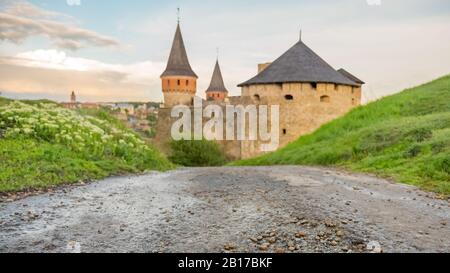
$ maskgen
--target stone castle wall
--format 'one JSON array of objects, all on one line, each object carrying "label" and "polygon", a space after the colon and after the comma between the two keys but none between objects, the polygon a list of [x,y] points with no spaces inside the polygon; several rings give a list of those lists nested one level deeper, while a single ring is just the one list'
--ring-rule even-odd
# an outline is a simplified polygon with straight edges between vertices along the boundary
[{"label": "stone castle wall", "polygon": [[[242,97],[230,97],[227,104],[236,105],[247,105],[251,104],[260,105],[280,105],[280,110],[279,130],[280,144],[280,148],[304,135],[312,132],[324,124],[342,115],[361,104],[361,87],[320,83],[316,85],[308,83],[287,83],[283,84],[265,84],[242,87]],[[228,157],[231,159],[240,159],[254,157],[262,154],[261,147],[262,142],[258,140],[254,141],[236,141],[219,141],[219,143]],[[158,134],[157,139],[157,143],[169,142],[170,138],[171,126],[176,119],[170,117],[170,108],[164,108],[160,110],[157,130]],[[167,145],[160,147],[163,151],[168,151]],[[225,109],[225,103],[220,105]],[[248,123],[246,127],[248,131]]]},{"label": "stone castle wall", "polygon": [[[172,139],[171,134],[171,130],[172,124],[180,118],[171,118],[171,108],[161,108],[158,114],[158,121],[156,130],[157,132],[154,142],[157,147],[166,154],[170,154],[170,148],[169,144]],[[229,160],[237,160],[242,158],[241,151],[241,145],[240,141],[234,140],[236,141],[217,141],[217,142]],[[191,127],[193,131],[194,125],[194,107],[191,107]],[[209,120],[204,118],[203,118],[203,124]],[[222,108],[225,114],[225,106],[222,104]],[[224,129],[224,140],[226,132]],[[224,128],[226,126],[224,123]]]},{"label": "stone castle wall", "polygon": [[[280,105],[280,148],[306,134],[311,133],[324,124],[346,113],[361,104],[361,87],[354,87],[350,86],[321,83],[315,85],[308,83],[286,83],[282,84],[265,84],[243,87],[242,91],[242,95],[251,99],[255,104],[270,105]],[[261,154],[259,141],[244,141],[241,152],[242,158],[247,158],[256,156]]]}]

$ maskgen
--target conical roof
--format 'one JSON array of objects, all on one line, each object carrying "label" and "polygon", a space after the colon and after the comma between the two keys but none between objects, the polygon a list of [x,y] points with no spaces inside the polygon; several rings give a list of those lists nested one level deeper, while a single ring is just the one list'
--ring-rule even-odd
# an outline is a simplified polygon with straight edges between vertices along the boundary
[{"label": "conical roof", "polygon": [[327,63],[300,40],[300,41],[291,48],[255,77],[239,85],[239,86],[243,86],[255,84],[285,83],[304,82],[315,82],[343,84],[354,86],[358,84],[338,72]]},{"label": "conical roof", "polygon": [[192,69],[189,62],[181,32],[180,26],[178,23],[170,54],[166,69],[160,77],[169,76],[188,76],[198,78],[194,71]]},{"label": "conical roof", "polygon": [[217,59],[215,66],[211,81],[211,82],[206,92],[210,92],[214,91],[217,92],[228,92],[228,91],[225,86],[224,83],[220,67],[218,60]]}]

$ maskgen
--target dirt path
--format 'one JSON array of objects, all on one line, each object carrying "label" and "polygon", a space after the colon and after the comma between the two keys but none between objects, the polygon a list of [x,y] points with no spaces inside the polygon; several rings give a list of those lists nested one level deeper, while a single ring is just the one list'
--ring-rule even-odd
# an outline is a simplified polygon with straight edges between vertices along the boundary
[{"label": "dirt path", "polygon": [[335,171],[303,167],[278,167],[266,168],[198,168],[184,169],[162,174],[152,174],[135,177],[113,178],[88,185],[27,198],[23,200],[0,204],[0,252],[212,252],[255,252],[366,252],[368,244],[378,250],[378,243],[384,252],[450,252],[450,207],[448,201],[433,199],[426,193],[411,187],[361,175],[350,175]]}]

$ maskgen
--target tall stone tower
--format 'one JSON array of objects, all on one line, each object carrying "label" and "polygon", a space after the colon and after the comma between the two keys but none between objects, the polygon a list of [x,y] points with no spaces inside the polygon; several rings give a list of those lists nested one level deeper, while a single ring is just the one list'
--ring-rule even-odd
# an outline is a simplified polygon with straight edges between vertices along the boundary
[{"label": "tall stone tower", "polygon": [[178,23],[169,58],[166,69],[161,76],[162,84],[162,89],[164,97],[164,107],[170,108],[180,104],[189,106],[193,104],[193,99],[196,93],[198,77],[192,69],[188,59],[179,23]]},{"label": "tall stone tower", "polygon": [[218,60],[217,59],[215,66],[210,85],[206,91],[207,100],[212,101],[216,101],[223,102],[228,96],[228,92],[224,84],[224,83],[220,67]]},{"label": "tall stone tower", "polygon": [[70,102],[73,104],[77,103],[76,102],[76,96],[74,91],[72,91],[70,98]]}]

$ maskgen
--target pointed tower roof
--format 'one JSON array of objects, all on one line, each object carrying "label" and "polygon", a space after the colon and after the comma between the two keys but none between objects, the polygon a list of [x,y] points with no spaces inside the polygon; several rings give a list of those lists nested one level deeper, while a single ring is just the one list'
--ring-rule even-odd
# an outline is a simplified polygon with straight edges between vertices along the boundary
[{"label": "pointed tower roof", "polygon": [[349,85],[353,86],[357,86],[358,84],[339,73],[314,52],[300,40],[291,48],[255,77],[239,85],[240,87],[255,84],[284,83],[307,82],[313,82],[332,83]]},{"label": "pointed tower roof", "polygon": [[211,81],[211,82],[206,92],[210,92],[214,91],[217,92],[228,92],[228,91],[225,86],[224,83],[220,67],[218,60],[217,59],[215,66]]},{"label": "pointed tower roof", "polygon": [[198,78],[194,71],[192,69],[189,62],[181,32],[180,25],[178,23],[170,54],[166,69],[160,77],[169,76],[188,76]]}]

